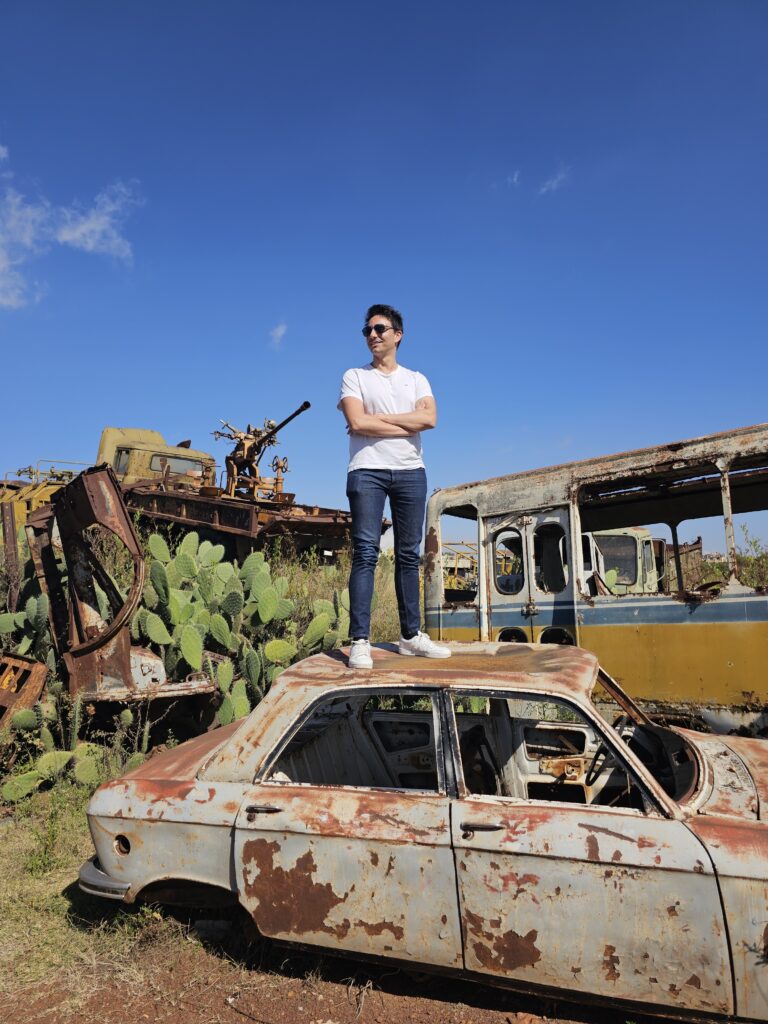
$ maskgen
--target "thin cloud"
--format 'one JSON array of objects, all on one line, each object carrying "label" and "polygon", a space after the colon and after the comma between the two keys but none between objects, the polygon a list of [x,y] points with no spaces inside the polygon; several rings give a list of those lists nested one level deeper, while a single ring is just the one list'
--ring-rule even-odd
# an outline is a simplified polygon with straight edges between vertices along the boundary
[{"label": "thin cloud", "polygon": [[561,188],[568,182],[570,174],[570,168],[566,168],[561,169],[553,176],[544,182],[539,189],[538,194],[541,195],[557,191]]},{"label": "thin cloud", "polygon": [[276,351],[281,351],[284,337],[287,331],[287,323],[282,322],[269,331],[270,343],[271,348]]},{"label": "thin cloud", "polygon": [[[19,309],[40,299],[45,292],[45,285],[30,280],[29,264],[58,245],[100,255],[108,255],[130,265],[132,261],[132,248],[122,233],[123,224],[131,209],[143,203],[136,184],[118,181],[98,193],[90,207],[75,205],[55,207],[44,197],[29,199],[11,185],[0,186],[0,309]],[[0,146],[0,163],[8,159],[8,147]]]},{"label": "thin cloud", "polygon": [[87,252],[111,256],[127,264],[132,265],[133,256],[130,243],[121,235],[121,228],[131,208],[143,203],[134,185],[118,181],[100,192],[96,197],[90,209],[82,210],[77,207],[63,208],[59,211],[59,223],[55,237],[59,243]]},{"label": "thin cloud", "polygon": [[518,187],[520,183],[520,170],[516,169],[513,174],[507,176],[506,181],[507,187]]}]

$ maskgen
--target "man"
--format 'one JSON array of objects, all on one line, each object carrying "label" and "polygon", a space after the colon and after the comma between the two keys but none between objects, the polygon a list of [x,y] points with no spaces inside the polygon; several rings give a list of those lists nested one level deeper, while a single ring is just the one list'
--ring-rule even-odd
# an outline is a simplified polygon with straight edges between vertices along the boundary
[{"label": "man", "polygon": [[426,476],[421,450],[421,432],[436,426],[436,404],[426,377],[397,364],[397,351],[403,336],[402,314],[389,305],[372,305],[367,312],[363,330],[373,361],[362,368],[348,370],[343,376],[339,406],[346,419],[350,442],[347,491],[352,517],[353,558],[349,584],[351,649],[348,666],[357,669],[372,669],[369,635],[374,576],[379,554],[381,525],[385,499],[389,498],[394,533],[395,583],[401,630],[399,650],[402,655],[447,658],[451,651],[432,642],[420,629],[419,563],[427,492]]}]

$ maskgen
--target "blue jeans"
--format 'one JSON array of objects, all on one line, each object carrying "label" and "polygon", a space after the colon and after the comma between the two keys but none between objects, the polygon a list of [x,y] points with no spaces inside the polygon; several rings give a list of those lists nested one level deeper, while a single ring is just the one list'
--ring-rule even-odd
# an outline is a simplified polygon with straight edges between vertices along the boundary
[{"label": "blue jeans", "polygon": [[353,639],[369,638],[374,576],[380,551],[381,528],[385,499],[389,498],[394,534],[395,568],[395,585],[402,637],[410,638],[419,632],[421,624],[419,585],[420,550],[423,534],[427,486],[425,469],[412,470],[358,469],[348,473],[346,490],[352,516],[353,557],[349,584],[350,606],[350,634]]}]

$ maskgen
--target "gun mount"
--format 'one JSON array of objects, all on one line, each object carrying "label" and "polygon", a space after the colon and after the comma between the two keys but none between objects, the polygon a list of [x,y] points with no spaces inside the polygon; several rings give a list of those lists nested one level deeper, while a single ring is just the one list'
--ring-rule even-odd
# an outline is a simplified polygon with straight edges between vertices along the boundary
[{"label": "gun mount", "polygon": [[283,477],[288,469],[287,459],[274,459],[272,463],[274,478],[262,477],[259,471],[259,463],[267,447],[277,444],[276,435],[297,416],[311,407],[310,402],[306,401],[280,423],[265,418],[263,430],[248,423],[246,431],[241,431],[225,420],[221,420],[224,430],[214,430],[213,435],[216,440],[224,438],[235,441],[235,447],[225,459],[227,480],[225,494],[233,498],[239,493],[255,499],[261,497],[290,504],[294,496],[285,494],[283,487]]}]

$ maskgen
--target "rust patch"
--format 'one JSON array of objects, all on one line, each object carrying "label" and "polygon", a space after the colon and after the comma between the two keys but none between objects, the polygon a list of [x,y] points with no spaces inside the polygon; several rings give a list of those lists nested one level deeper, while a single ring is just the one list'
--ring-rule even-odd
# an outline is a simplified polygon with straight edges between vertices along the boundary
[{"label": "rust patch", "polygon": [[612,862],[620,862],[622,859],[622,855],[621,851],[617,850],[613,854],[611,858]]},{"label": "rust patch", "polygon": [[379,856],[377,852],[372,849],[369,853],[370,862],[374,867],[378,866],[379,862]]},{"label": "rust patch", "polygon": [[588,823],[579,823],[579,827],[588,831],[591,833],[597,833],[611,837],[623,841],[629,841],[627,837],[618,832]]},{"label": "rust patch", "polygon": [[697,975],[693,974],[685,983],[687,985],[699,989],[701,988],[701,980]]},{"label": "rust patch", "polygon": [[299,858],[293,867],[287,870],[273,863],[280,850],[278,842],[260,839],[246,841],[243,850],[243,878],[245,893],[257,903],[253,914],[259,928],[265,935],[323,932],[342,939],[349,933],[350,923],[346,918],[339,924],[330,926],[325,922],[331,910],[346,901],[347,896],[337,896],[330,883],[314,883],[312,876],[316,868],[312,852],[308,851]]},{"label": "rust patch", "polygon": [[620,958],[615,955],[616,951],[615,947],[611,945],[606,945],[604,949],[603,960],[603,968],[605,972],[606,980],[615,982],[620,978],[621,973],[618,969],[620,962]]},{"label": "rust patch", "polygon": [[[395,855],[390,855],[388,860],[388,864],[385,873],[385,877],[389,876],[393,870],[395,865]],[[466,870],[466,866],[464,864],[464,870]]]},{"label": "rust patch", "polygon": [[136,797],[151,803],[173,800],[184,800],[195,787],[194,781],[179,782],[178,780],[161,778],[157,779],[135,778],[132,782],[132,789]]},{"label": "rust patch", "polygon": [[677,904],[667,907],[667,913],[669,917],[678,917],[677,910]]},{"label": "rust patch", "polygon": [[395,939],[399,941],[403,939],[404,934],[404,930],[401,926],[395,925],[390,922],[385,921],[373,924],[359,920],[355,922],[355,926],[360,928],[372,937],[382,935],[385,931],[389,931]]},{"label": "rust patch", "polygon": [[473,944],[473,949],[479,963],[493,973],[512,972],[521,968],[534,966],[541,959],[541,952],[535,945],[539,932],[532,928],[524,937],[511,929],[501,934],[496,934],[484,928],[484,918],[467,911],[465,915],[466,928],[478,941]]},{"label": "rust patch", "polygon": [[433,525],[428,531],[425,539],[424,552],[425,550],[424,567],[424,576],[425,582],[432,579],[434,575],[439,547],[436,528]]},{"label": "rust patch", "polygon": [[586,852],[588,860],[593,861],[599,861],[600,858],[598,841],[596,835],[591,834],[586,837]]},{"label": "rust patch", "polygon": [[[539,876],[532,874],[519,875],[513,871],[507,874],[500,876],[501,890],[495,889],[491,884],[488,888],[496,892],[500,891],[507,892],[514,886],[514,891],[511,897],[515,900],[522,894],[527,892],[526,887],[530,885],[537,886],[540,880]],[[534,902],[538,902],[534,896],[532,896]]]}]

